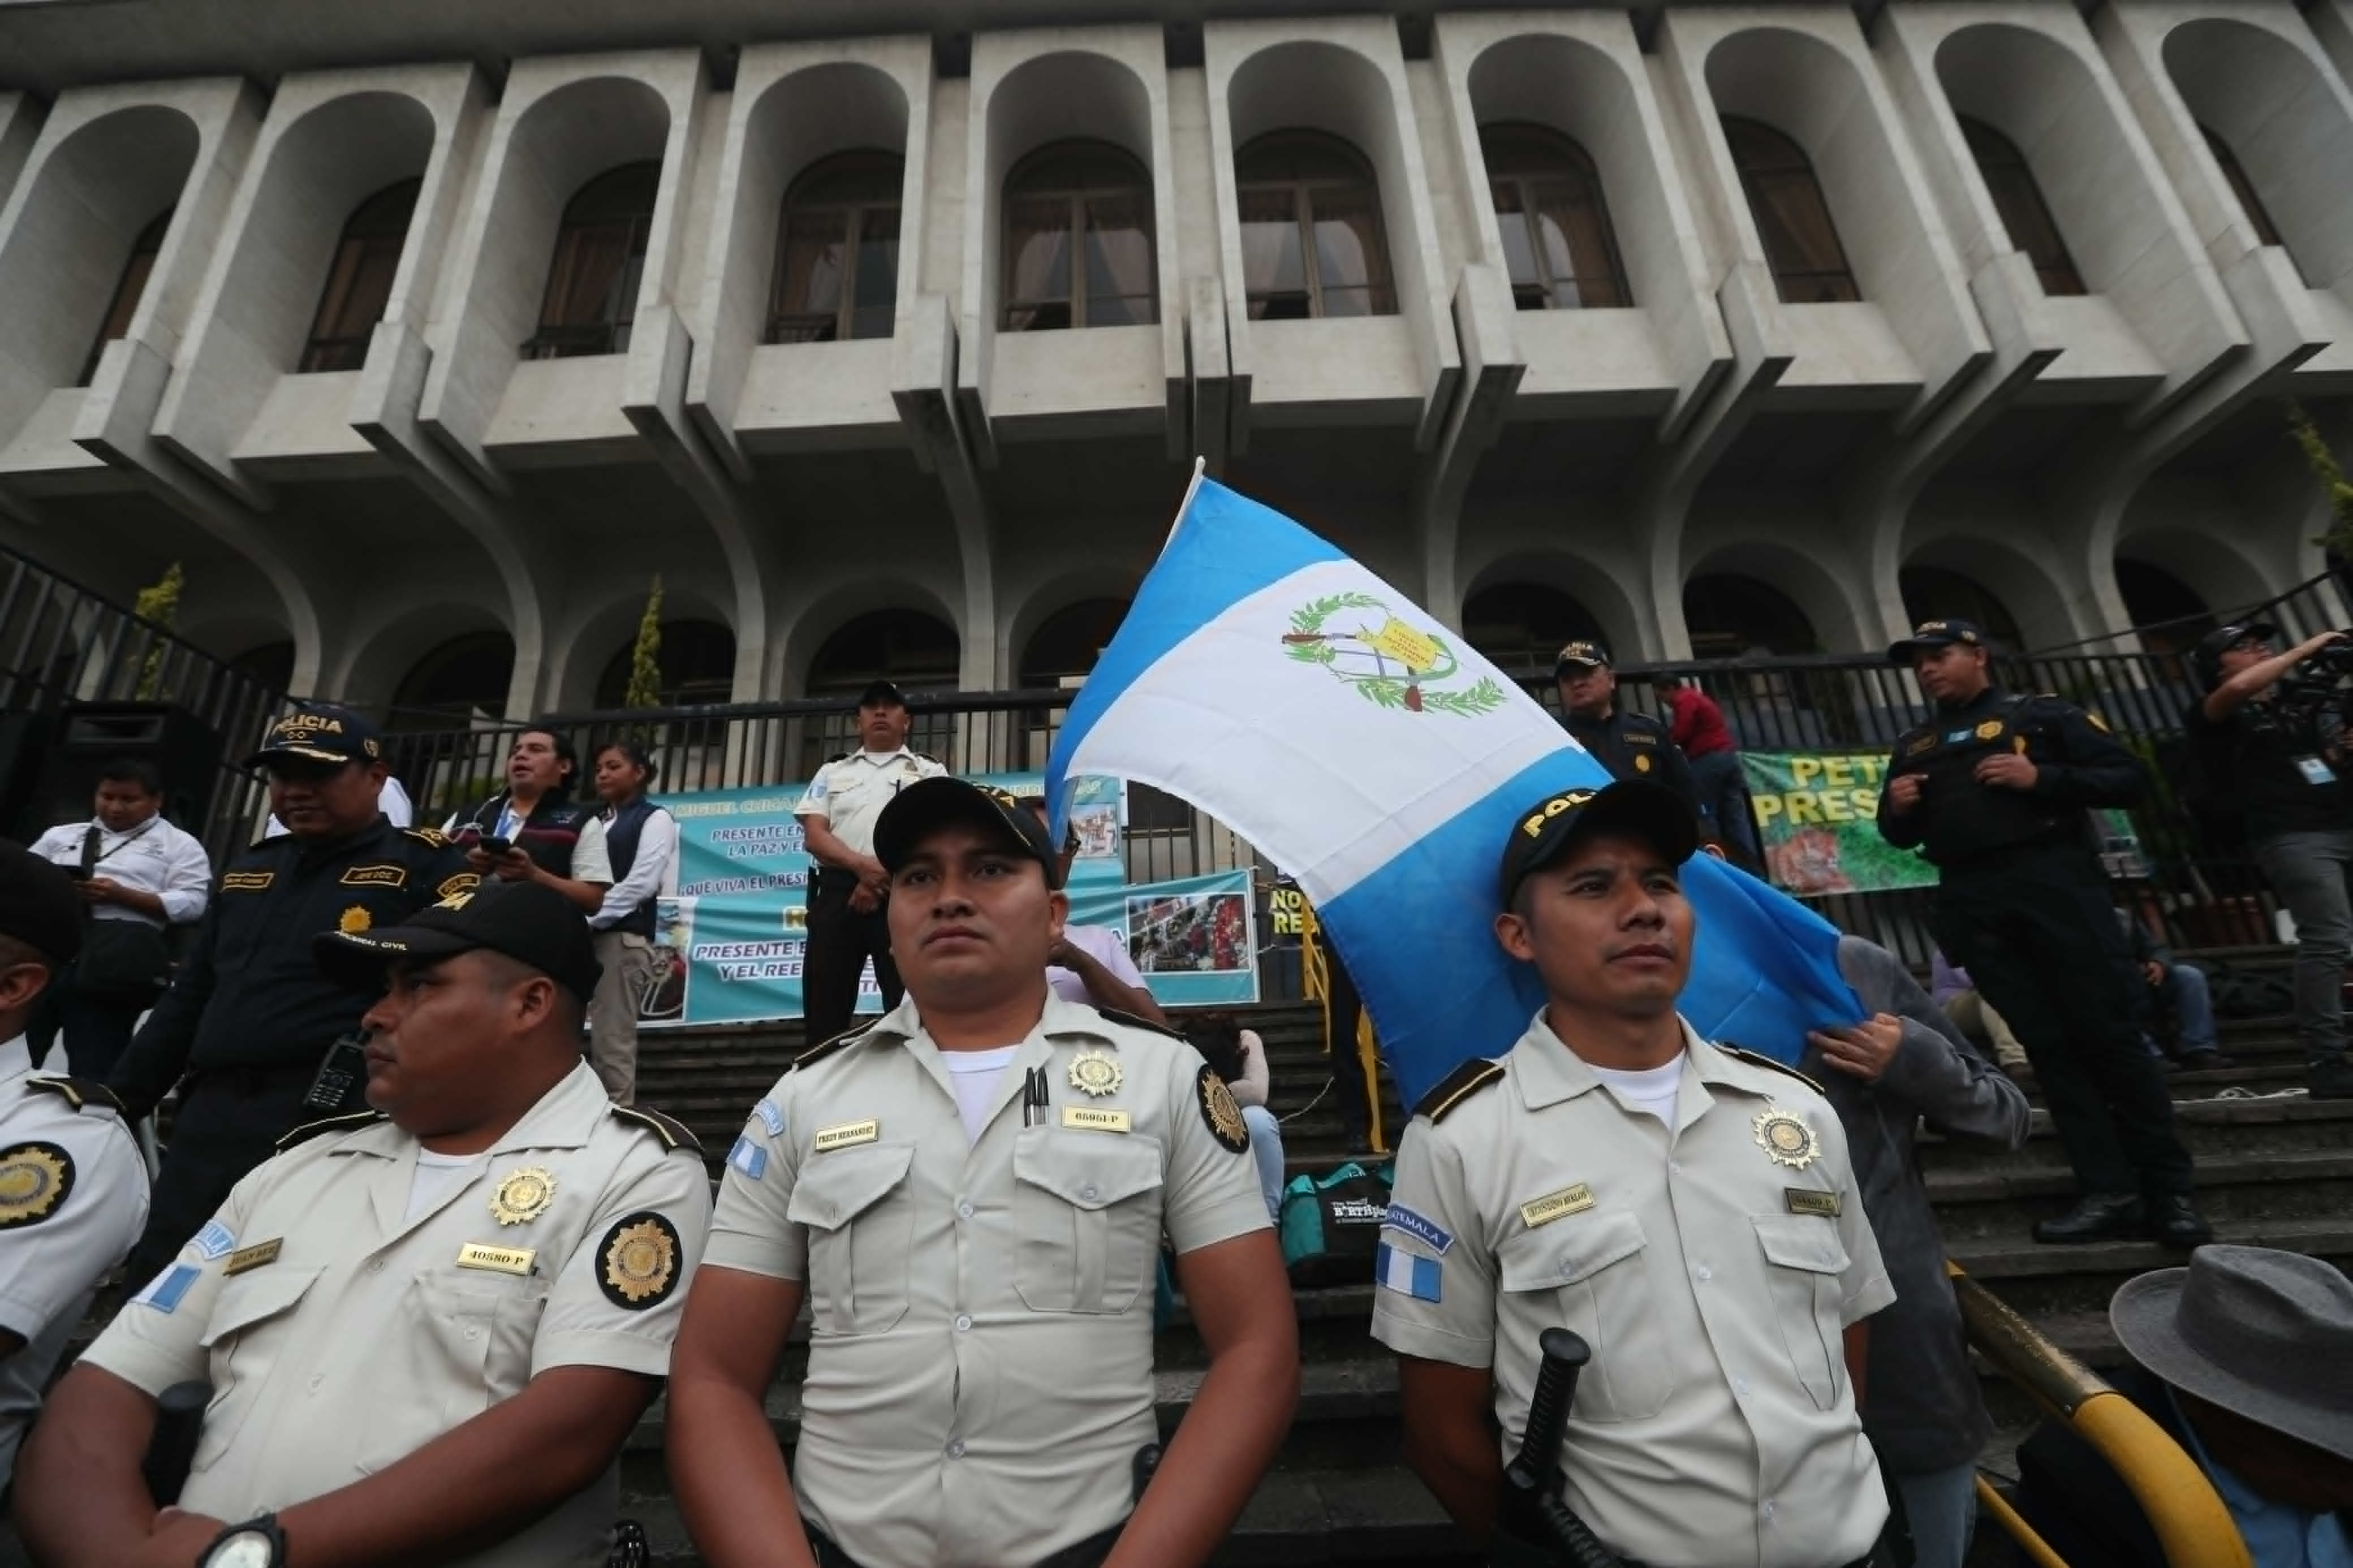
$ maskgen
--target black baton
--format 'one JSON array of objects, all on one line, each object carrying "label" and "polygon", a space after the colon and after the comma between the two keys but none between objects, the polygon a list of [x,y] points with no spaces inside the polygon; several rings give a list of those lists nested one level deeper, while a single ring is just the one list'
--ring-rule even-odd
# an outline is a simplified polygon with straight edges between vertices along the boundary
[{"label": "black baton", "polygon": [[167,1387],[157,1398],[157,1418],[141,1468],[153,1501],[161,1509],[176,1503],[189,1474],[201,1433],[204,1416],[214,1391],[202,1381],[188,1381]]},{"label": "black baton", "polygon": [[1540,1336],[1541,1363],[1519,1453],[1504,1468],[1490,1559],[1492,1568],[1641,1568],[1603,1545],[1561,1496],[1565,1481],[1558,1461],[1559,1447],[1580,1373],[1590,1359],[1590,1347],[1572,1331],[1553,1327]]}]

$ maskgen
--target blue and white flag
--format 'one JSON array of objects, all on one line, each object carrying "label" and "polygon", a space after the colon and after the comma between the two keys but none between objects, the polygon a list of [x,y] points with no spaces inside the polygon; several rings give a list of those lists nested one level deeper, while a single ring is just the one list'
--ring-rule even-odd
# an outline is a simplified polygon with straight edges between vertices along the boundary
[{"label": "blue and white flag", "polygon": [[[1402,1096],[1409,1106],[1464,1058],[1506,1052],[1544,1002],[1535,970],[1505,955],[1493,934],[1501,848],[1518,813],[1559,790],[1608,784],[1608,774],[1542,707],[1425,612],[1341,552],[1293,521],[1210,480],[1197,480],[1164,552],[1067,714],[1047,770],[1046,795],[1060,806],[1071,775],[1118,775],[1169,792],[1222,820],[1298,881],[1356,983]],[[1849,1025],[1862,1012],[1835,968],[1836,929],[1778,890],[1704,856],[1683,869],[1700,930],[1681,1011],[1702,1034],[1795,1061],[1808,1028]]]}]

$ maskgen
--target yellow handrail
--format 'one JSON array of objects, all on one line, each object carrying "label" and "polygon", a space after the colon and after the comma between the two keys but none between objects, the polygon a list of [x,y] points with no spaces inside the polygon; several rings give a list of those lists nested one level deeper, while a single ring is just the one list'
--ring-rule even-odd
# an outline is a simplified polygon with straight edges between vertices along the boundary
[{"label": "yellow handrail", "polygon": [[[1948,1268],[1969,1342],[1997,1367],[2093,1447],[2131,1490],[2157,1536],[2168,1568],[2253,1568],[2252,1559],[2227,1508],[2196,1462],[2146,1413],[2042,1335],[2031,1323],[1949,1262]],[[1978,1491],[1995,1518],[2042,1568],[2066,1568],[2051,1548],[1980,1479]]]}]

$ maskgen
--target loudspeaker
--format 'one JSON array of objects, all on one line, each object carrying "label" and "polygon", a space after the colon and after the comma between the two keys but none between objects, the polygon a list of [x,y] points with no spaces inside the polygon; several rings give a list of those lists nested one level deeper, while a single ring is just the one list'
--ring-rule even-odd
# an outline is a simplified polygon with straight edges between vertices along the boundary
[{"label": "loudspeaker", "polygon": [[90,816],[100,767],[118,758],[140,758],[154,767],[164,784],[164,815],[181,828],[203,837],[208,811],[220,779],[221,742],[217,734],[193,713],[175,705],[150,702],[91,702],[67,704],[57,715],[35,800],[26,818],[38,818],[33,833],[61,823],[85,821]]}]

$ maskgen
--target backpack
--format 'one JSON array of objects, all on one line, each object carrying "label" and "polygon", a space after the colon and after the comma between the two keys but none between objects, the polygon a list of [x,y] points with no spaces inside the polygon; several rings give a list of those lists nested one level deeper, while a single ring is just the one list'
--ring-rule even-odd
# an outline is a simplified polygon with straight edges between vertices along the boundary
[{"label": "backpack", "polygon": [[2200,966],[2209,970],[2209,986],[2215,1016],[2234,1020],[2263,1018],[2293,1012],[2295,999],[2290,983],[2276,976],[2200,959]]},{"label": "backpack", "polygon": [[1279,1239],[1291,1282],[1299,1287],[1365,1283],[1372,1278],[1378,1234],[1388,1210],[1394,1163],[1385,1161],[1370,1168],[1351,1161],[1320,1175],[1302,1174],[1288,1183],[1280,1204]]}]

